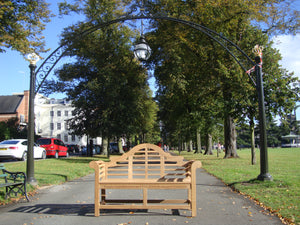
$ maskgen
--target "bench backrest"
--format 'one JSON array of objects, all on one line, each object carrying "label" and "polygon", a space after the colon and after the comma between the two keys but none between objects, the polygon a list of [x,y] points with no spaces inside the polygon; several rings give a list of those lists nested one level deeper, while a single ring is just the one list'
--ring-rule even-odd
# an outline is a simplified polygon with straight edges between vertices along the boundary
[{"label": "bench backrest", "polygon": [[[7,174],[4,172],[5,168],[4,164],[0,164],[0,169],[2,172],[2,174],[0,174],[0,178],[4,178],[2,177],[6,178],[8,174]],[[5,181],[6,183],[6,180]],[[1,181],[0,180],[0,182],[1,182]]]},{"label": "bench backrest", "polygon": [[193,161],[186,162],[182,156],[175,156],[163,151],[160,147],[152,144],[141,144],[136,146],[126,153],[121,156],[114,156],[110,158],[112,161],[104,163],[99,163],[98,165],[100,169],[99,174],[99,179],[157,179],[171,180],[178,179],[183,179],[190,176],[189,167]]}]

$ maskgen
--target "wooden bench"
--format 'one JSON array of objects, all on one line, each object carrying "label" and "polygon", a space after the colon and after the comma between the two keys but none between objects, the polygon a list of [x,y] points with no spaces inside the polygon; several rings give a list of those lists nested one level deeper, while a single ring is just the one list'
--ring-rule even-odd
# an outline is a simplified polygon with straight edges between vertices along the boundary
[{"label": "wooden bench", "polygon": [[[201,161],[185,161],[182,156],[174,156],[169,153],[165,152],[158,146],[151,144],[141,144],[136,146],[129,151],[121,156],[112,156],[110,162],[96,161],[89,162],[89,166],[95,170],[95,216],[100,216],[100,209],[173,209],[184,209],[191,210],[191,216],[193,217],[197,215],[196,202],[196,169],[201,167]],[[185,199],[148,199],[148,189],[170,190],[187,189]],[[107,199],[106,192],[107,189],[140,189],[143,193],[141,199]]]},{"label": "wooden bench", "polygon": [[26,186],[26,176],[24,172],[11,172],[6,170],[4,164],[0,164],[0,170],[2,170],[2,174],[0,174],[0,178],[4,178],[4,183],[0,182],[0,188],[5,187],[5,199],[7,199],[8,195],[10,198],[14,194],[16,197],[18,193],[25,195],[25,196],[28,202],[29,200],[29,199],[27,195]]}]

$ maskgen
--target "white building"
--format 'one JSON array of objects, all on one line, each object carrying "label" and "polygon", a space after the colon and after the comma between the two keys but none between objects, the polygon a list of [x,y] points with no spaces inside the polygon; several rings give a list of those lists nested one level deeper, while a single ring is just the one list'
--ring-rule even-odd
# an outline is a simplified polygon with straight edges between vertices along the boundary
[{"label": "white building", "polygon": [[[64,99],[51,99],[37,93],[35,100],[35,128],[36,134],[42,136],[42,137],[55,138],[61,139],[65,144],[75,144],[81,146],[87,146],[87,136],[80,137],[75,135],[71,135],[66,121],[73,117],[73,113],[74,107],[72,107],[71,102]],[[102,140],[99,136],[99,138],[94,139],[94,144],[101,145]]]}]

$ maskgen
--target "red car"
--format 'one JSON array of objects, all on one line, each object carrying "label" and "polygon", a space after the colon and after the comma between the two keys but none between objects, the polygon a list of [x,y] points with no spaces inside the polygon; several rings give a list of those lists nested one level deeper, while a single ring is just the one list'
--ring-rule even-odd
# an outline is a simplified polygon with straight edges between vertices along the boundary
[{"label": "red car", "polygon": [[53,156],[56,158],[61,157],[59,156],[69,157],[68,149],[63,142],[63,141],[60,140],[55,138],[39,138],[36,143],[47,150],[46,151],[47,156]]}]

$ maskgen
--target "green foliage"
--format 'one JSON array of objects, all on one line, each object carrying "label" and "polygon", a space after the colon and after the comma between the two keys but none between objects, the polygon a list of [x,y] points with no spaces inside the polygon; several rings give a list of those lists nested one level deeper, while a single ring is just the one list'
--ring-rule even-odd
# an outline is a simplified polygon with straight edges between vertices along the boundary
[{"label": "green foliage", "polygon": [[[223,119],[232,118],[237,122],[247,118],[253,121],[258,117],[257,93],[256,89],[245,73],[221,47],[200,32],[181,24],[165,21],[153,21],[151,25],[152,31],[146,35],[150,45],[155,49],[148,65],[155,65],[154,72],[158,87],[157,98],[160,104],[160,118],[163,122],[167,133],[174,139],[189,140],[197,128],[201,126],[203,134],[211,133],[216,123]],[[243,1],[239,0],[231,1],[184,1],[156,1],[146,9],[154,13],[163,11],[167,15],[195,22],[221,33],[240,47],[249,56],[254,58],[252,48],[258,43],[264,46],[263,68],[265,87],[265,96],[267,104],[267,112],[269,117],[289,113],[295,103],[295,96],[290,90],[292,83],[297,82],[297,78],[280,67],[279,62],[280,56],[276,50],[272,48],[272,42],[268,41],[268,37],[259,27],[251,25],[254,21],[270,23],[273,18],[272,27],[267,32],[274,32],[274,28],[284,32],[293,32],[299,28],[289,29],[289,23],[297,23],[298,18],[289,13],[290,21],[285,23],[274,17],[276,12],[280,14],[285,10],[293,10],[286,5],[278,5],[281,1]],[[247,69],[253,67],[237,51],[227,46]],[[235,135],[232,126],[224,126],[229,129],[225,131],[225,141]]]},{"label": "green foliage", "polygon": [[[143,134],[152,131],[156,122],[157,107],[155,102],[152,99],[152,93],[148,85],[147,80],[146,69],[136,60],[133,57],[131,40],[134,33],[130,28],[122,24],[115,24],[105,27],[83,37],[78,38],[78,34],[90,28],[95,24],[83,24],[80,23],[64,30],[62,43],[68,44],[67,56],[74,56],[77,60],[73,63],[67,64],[55,72],[59,80],[53,80],[48,83],[47,87],[53,87],[53,89],[47,89],[48,92],[56,91],[65,92],[75,107],[75,117],[69,121],[70,128],[75,134],[80,135],[87,134],[92,137],[100,136],[109,138],[116,137],[120,137],[124,135]],[[108,1],[96,2],[92,1],[87,4],[76,6],[76,10],[73,8],[69,8],[70,11],[83,11],[88,19],[93,19],[94,23],[100,23],[112,19],[121,13],[122,5],[122,1]],[[66,9],[69,7],[65,5]]]},{"label": "green foliage", "polygon": [[7,0],[5,1],[1,1],[0,6],[0,53],[10,48],[18,51],[24,54],[32,52],[43,52],[47,51],[44,48],[45,44],[43,40],[42,32],[45,27],[45,23],[49,22],[50,12],[48,9],[48,3],[45,2],[45,0],[34,0],[30,1],[26,0]]},{"label": "green foliage", "polygon": [[19,127],[18,120],[18,118],[12,118],[6,121],[1,121],[0,124],[0,140],[3,140],[15,138],[27,138],[27,132],[26,128],[21,129],[21,127]]}]

